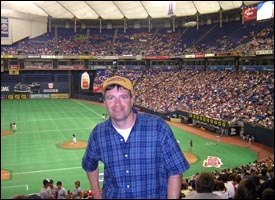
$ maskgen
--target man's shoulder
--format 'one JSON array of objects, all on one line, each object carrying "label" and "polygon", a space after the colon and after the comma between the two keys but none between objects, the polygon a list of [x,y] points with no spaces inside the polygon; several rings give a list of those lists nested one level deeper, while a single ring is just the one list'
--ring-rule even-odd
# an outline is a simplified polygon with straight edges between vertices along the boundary
[{"label": "man's shoulder", "polygon": [[150,127],[155,129],[157,126],[160,129],[164,128],[168,128],[169,126],[165,121],[164,119],[163,119],[159,116],[151,114],[145,113],[139,113],[137,117],[137,124],[142,126],[145,127]]},{"label": "man's shoulder", "polygon": [[95,129],[98,129],[107,128],[111,127],[111,123],[109,118],[108,120],[106,120],[97,124],[95,127]]}]

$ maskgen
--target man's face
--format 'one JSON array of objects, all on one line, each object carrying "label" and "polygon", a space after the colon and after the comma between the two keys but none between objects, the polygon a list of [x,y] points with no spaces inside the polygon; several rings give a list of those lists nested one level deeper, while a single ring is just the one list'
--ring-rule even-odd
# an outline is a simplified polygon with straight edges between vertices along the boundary
[{"label": "man's face", "polygon": [[132,111],[132,107],[134,103],[134,97],[131,97],[130,92],[128,90],[121,87],[114,87],[114,88],[110,90],[106,90],[105,95],[105,104],[110,116],[115,122],[119,122],[126,121]]}]

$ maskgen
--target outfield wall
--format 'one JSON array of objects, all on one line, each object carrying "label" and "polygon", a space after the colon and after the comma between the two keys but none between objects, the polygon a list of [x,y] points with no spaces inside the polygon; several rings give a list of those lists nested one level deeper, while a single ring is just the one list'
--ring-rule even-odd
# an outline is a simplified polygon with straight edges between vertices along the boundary
[{"label": "outfield wall", "polygon": [[227,136],[231,136],[240,135],[240,130],[243,129],[243,133],[247,135],[254,136],[256,142],[272,148],[274,148],[274,130],[269,129],[262,127],[253,125],[245,122],[243,128],[236,124],[232,126],[225,122],[222,122],[218,120],[207,118],[200,116],[194,115],[191,113],[184,112],[182,111],[178,111],[170,113],[161,113],[155,112],[146,108],[140,107],[142,106],[137,106],[138,108],[144,112],[161,116],[163,118],[170,121],[175,121],[175,119],[180,119],[181,123],[188,124],[192,124],[197,127],[200,128],[213,132],[217,134],[222,134]]}]

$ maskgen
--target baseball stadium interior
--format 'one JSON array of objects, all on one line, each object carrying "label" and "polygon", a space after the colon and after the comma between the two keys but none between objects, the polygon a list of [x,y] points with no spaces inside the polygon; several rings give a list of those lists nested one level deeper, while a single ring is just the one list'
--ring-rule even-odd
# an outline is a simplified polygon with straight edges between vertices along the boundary
[{"label": "baseball stadium interior", "polygon": [[[102,84],[106,79],[114,75],[124,76],[131,80],[135,89],[135,107],[140,111],[160,116],[167,121],[193,127],[223,137],[237,138],[242,141],[250,142],[274,149],[274,1],[169,1],[158,4],[152,1],[109,1],[105,2],[95,1],[42,1],[22,4],[11,1],[1,1],[1,108],[11,108],[16,102],[49,100],[60,101],[66,100],[79,101],[82,106],[89,107],[84,102],[103,103]],[[269,155],[228,169],[218,170],[214,168],[209,169],[216,178],[223,173],[228,174],[228,180],[234,181],[240,176],[257,176],[259,192],[258,199],[263,199],[263,191],[266,181],[272,180],[274,185],[274,151]],[[11,169],[11,177],[3,181],[1,176],[1,198],[10,198],[20,194],[28,195],[40,192],[36,189],[16,190],[16,185],[26,185],[21,181],[8,183],[16,177]],[[11,135],[1,135],[1,170],[8,170],[14,165],[7,160],[2,160],[6,150],[5,141],[20,133],[21,123],[16,121],[16,128]],[[9,123],[15,120],[18,111],[14,110],[12,117],[1,111],[1,132],[9,129]],[[188,187],[194,185],[194,179],[199,173],[195,172],[187,178],[183,178],[182,198],[189,192]],[[83,187],[81,198],[93,198],[88,184]],[[76,133],[77,142],[88,138]],[[83,79],[88,79],[88,85],[83,86]],[[97,114],[99,118],[104,111],[103,107]],[[41,187],[43,178],[35,183]],[[273,11],[270,16],[266,5]],[[196,143],[192,150],[196,151]],[[58,178],[52,177],[56,183]],[[73,136],[71,131],[69,139]],[[68,189],[73,187],[65,185]],[[84,72],[87,77],[83,78]]]}]

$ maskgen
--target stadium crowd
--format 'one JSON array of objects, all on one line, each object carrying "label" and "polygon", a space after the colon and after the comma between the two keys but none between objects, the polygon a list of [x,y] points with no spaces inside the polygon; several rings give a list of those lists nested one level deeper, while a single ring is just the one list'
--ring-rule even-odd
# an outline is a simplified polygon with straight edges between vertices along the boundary
[{"label": "stadium crowd", "polygon": [[114,73],[125,76],[134,82],[134,86],[136,91],[136,104],[151,110],[162,113],[171,112],[179,110],[231,123],[237,120],[243,121],[259,125],[270,129],[274,128],[274,71],[208,71],[188,70],[165,71],[158,69],[154,70],[150,69],[147,71],[137,71],[121,69],[116,72],[113,70],[98,70],[98,74],[95,78],[95,83],[99,84]]},{"label": "stadium crowd", "polygon": [[[217,194],[220,198],[225,199],[269,199],[274,198],[274,156],[272,156],[267,158],[260,161],[255,161],[247,164],[230,169],[217,170],[209,172],[212,177],[208,181],[200,179],[200,175],[204,172],[197,173],[190,177],[182,180],[182,188],[181,193],[182,199],[187,198],[191,198],[198,193],[212,193]],[[244,184],[248,181],[252,182],[249,184]],[[205,191],[200,191],[203,187]],[[196,188],[198,186],[201,188]],[[198,192],[197,189],[200,189]]]},{"label": "stadium crowd", "polygon": [[221,52],[228,53],[233,52],[245,55],[256,50],[270,50],[274,49],[274,22],[272,21],[249,23],[244,26],[236,22],[225,24],[223,28],[218,28],[217,24],[210,26],[203,26],[198,30],[195,28],[187,28],[179,27],[174,33],[168,28],[153,28],[151,33],[145,29],[135,30],[130,29],[125,34],[120,29],[112,30],[104,29],[100,34],[98,30],[87,29],[89,30],[77,29],[77,33],[70,29],[61,28],[56,30],[57,34],[47,33],[36,38],[30,39],[27,38],[12,45],[1,45],[1,55],[14,55],[18,54],[18,49],[21,49],[21,53],[27,55],[53,55],[57,54],[66,55],[83,55],[86,51],[89,55],[96,56],[115,56],[130,55],[134,56],[139,55],[176,55],[200,53],[217,53]]},{"label": "stadium crowd", "polygon": [[[182,177],[181,199],[190,198],[198,193],[212,193],[217,195],[223,199],[274,199],[274,155],[259,161],[256,160],[246,165],[236,166],[235,168],[210,171],[206,172],[199,172],[189,177]],[[53,179],[44,179],[42,182],[43,184],[40,191],[34,194],[26,195],[19,194],[10,198],[15,199],[85,199],[93,199],[93,195],[91,189],[82,189],[80,185],[81,181],[74,181],[75,186],[72,190],[64,189],[70,186],[63,186],[61,181],[57,181],[55,186]],[[211,175],[210,180],[201,180],[200,174],[208,173]],[[250,185],[244,184],[248,181],[251,181]],[[205,188],[204,192],[200,188]]]}]

